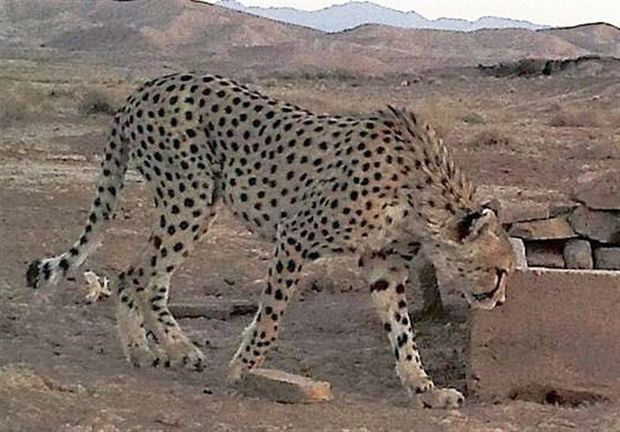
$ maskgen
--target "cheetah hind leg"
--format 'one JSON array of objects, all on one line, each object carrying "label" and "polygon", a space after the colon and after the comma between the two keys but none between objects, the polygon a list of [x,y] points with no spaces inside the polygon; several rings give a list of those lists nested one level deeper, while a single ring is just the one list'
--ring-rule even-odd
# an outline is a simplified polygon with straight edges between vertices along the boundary
[{"label": "cheetah hind leg", "polygon": [[[143,317],[146,334],[153,337],[147,339],[152,351],[156,351],[155,365],[169,366],[173,367],[180,366],[195,370],[202,370],[205,365],[205,358],[203,353],[186,335],[170,312],[168,306],[170,283],[173,273],[184,261],[204,236],[214,219],[216,212],[215,205],[205,205],[205,202],[195,202],[193,198],[185,196],[179,196],[168,202],[180,210],[170,213],[163,209],[156,212],[149,242],[133,275],[128,276],[128,284],[133,285],[138,305]],[[213,191],[207,190],[206,195],[210,195]],[[209,204],[214,204],[211,200],[205,200]],[[140,345],[144,346],[142,338]]]},{"label": "cheetah hind leg", "polygon": [[147,337],[143,316],[135,297],[133,290],[127,283],[125,274],[121,274],[118,279],[115,298],[116,302],[116,312],[117,328],[123,351],[127,360],[133,365],[137,367],[157,366],[165,354],[154,337]]}]

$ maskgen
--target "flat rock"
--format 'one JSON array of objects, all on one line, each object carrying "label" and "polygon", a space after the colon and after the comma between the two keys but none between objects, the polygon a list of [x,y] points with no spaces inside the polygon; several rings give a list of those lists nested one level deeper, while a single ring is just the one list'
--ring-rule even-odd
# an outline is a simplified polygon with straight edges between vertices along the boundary
[{"label": "flat rock", "polygon": [[576,234],[568,222],[567,217],[563,216],[559,216],[554,218],[525,222],[520,222],[513,224],[509,231],[509,236],[530,240],[540,240],[563,239],[576,237]]},{"label": "flat rock", "polygon": [[599,269],[620,270],[620,247],[599,247],[594,250],[594,255],[595,267]]},{"label": "flat rock", "polygon": [[567,241],[564,247],[564,260],[566,268],[583,269],[593,269],[593,258],[591,245],[589,241],[581,239],[572,239]]},{"label": "flat rock", "polygon": [[620,170],[611,170],[611,171],[600,173],[588,173],[578,178],[578,185],[574,190],[573,195],[575,199],[583,203],[591,209],[606,210],[620,210]]},{"label": "flat rock", "polygon": [[620,211],[614,211],[592,210],[582,206],[574,211],[570,217],[570,224],[575,232],[590,239],[605,243],[613,243],[620,244]]},{"label": "flat rock", "polygon": [[620,402],[620,293],[620,272],[569,270],[530,270],[516,273],[508,280],[507,302],[501,307],[490,311],[474,310],[471,319],[470,360],[468,368],[468,389],[471,395],[479,400],[495,402],[510,399],[519,399],[539,402],[565,403],[570,405],[605,400]]},{"label": "flat rock", "polygon": [[495,185],[480,185],[479,190],[480,197],[484,201],[490,201],[495,200],[499,201],[500,206],[499,213],[500,221],[505,224],[523,221],[546,219],[551,216],[550,202],[555,207],[562,207],[567,208],[574,207],[575,203],[562,192],[556,190],[543,188],[538,189],[534,188],[523,189],[515,186]]},{"label": "flat rock", "polygon": [[501,205],[499,212],[500,221],[502,224],[545,219],[550,216],[549,204],[545,203],[526,200],[521,201],[500,201]]},{"label": "flat rock", "polygon": [[330,383],[323,381],[315,381],[309,378],[277,370],[259,368],[250,372],[238,385],[240,391],[247,395],[267,398],[276,402],[291,403],[301,403],[305,404],[329,401],[333,399]]}]

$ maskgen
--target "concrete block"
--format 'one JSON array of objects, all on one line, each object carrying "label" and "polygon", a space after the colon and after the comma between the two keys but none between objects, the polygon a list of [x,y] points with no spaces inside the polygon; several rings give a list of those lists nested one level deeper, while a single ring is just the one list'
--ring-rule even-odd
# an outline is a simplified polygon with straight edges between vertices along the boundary
[{"label": "concrete block", "polygon": [[568,222],[567,218],[563,216],[559,216],[554,218],[527,222],[520,222],[513,224],[509,232],[510,236],[516,237],[529,240],[542,240],[563,239],[576,237],[576,234],[573,230]]},{"label": "concrete block", "polygon": [[591,210],[583,206],[576,209],[572,214],[570,218],[570,224],[574,231],[587,238],[605,243],[620,243],[620,211],[603,211]]},{"label": "concrete block", "polygon": [[600,247],[595,249],[594,253],[595,261],[595,265],[597,269],[620,270],[620,247]]},{"label": "concrete block", "polygon": [[593,258],[591,245],[589,241],[581,239],[572,239],[567,241],[564,247],[564,260],[566,268],[583,269],[593,269]]},{"label": "concrete block", "polygon": [[332,400],[333,396],[330,383],[322,381],[315,381],[309,378],[277,370],[259,368],[250,372],[239,384],[239,388],[244,394],[253,396],[264,397],[277,402],[290,403],[305,403],[303,404],[322,402]]},{"label": "concrete block", "polygon": [[504,305],[491,311],[472,311],[470,361],[468,369],[468,389],[473,397],[486,401],[499,401],[509,399],[519,399],[576,405],[580,403],[607,400],[620,403],[620,307],[620,272],[568,270],[532,269],[515,273],[508,282],[507,300]]}]

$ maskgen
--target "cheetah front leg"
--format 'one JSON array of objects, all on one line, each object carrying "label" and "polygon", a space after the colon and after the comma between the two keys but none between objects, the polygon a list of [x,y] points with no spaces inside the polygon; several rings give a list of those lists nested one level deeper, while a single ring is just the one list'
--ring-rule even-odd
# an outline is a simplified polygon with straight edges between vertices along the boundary
[{"label": "cheetah front leg", "polygon": [[285,309],[297,286],[302,268],[301,258],[298,252],[300,243],[292,237],[282,238],[276,246],[274,256],[268,271],[267,285],[261,295],[259,309],[252,322],[244,331],[242,335],[242,341],[229,366],[228,381],[233,382],[240,380],[248,371],[261,366],[269,349],[276,343],[280,322]]},{"label": "cheetah front leg", "polygon": [[461,393],[454,389],[450,388],[441,389],[436,387],[423,368],[416,342],[411,320],[408,311],[405,290],[405,285],[408,275],[408,270],[405,262],[397,255],[378,253],[360,259],[360,265],[363,269],[368,281],[372,298],[381,321],[389,339],[396,362],[395,368],[398,376],[406,389],[422,406],[432,408],[456,408],[460,406],[464,399]]}]

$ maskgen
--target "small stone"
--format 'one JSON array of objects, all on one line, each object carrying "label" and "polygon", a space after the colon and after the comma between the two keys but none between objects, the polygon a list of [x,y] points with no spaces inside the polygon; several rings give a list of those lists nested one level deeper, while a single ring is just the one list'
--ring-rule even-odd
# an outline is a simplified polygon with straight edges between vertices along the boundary
[{"label": "small stone", "polygon": [[565,268],[565,264],[563,254],[563,243],[556,241],[536,241],[532,242],[526,242],[526,252],[528,265],[532,267]]},{"label": "small stone", "polygon": [[238,384],[240,389],[244,394],[261,397],[265,397],[277,402],[290,403],[302,403],[304,404],[328,401],[333,399],[333,395],[331,391],[331,384],[323,381],[315,381],[309,378],[277,370],[260,368],[252,371]]},{"label": "small stone", "polygon": [[570,218],[570,223],[574,231],[587,238],[604,243],[620,243],[620,211],[614,211],[592,210],[582,206],[574,211]]},{"label": "small stone", "polygon": [[599,247],[594,250],[594,256],[595,268],[600,269],[616,270],[620,270],[620,247]]},{"label": "small stone", "polygon": [[510,237],[510,241],[512,246],[516,257],[516,261],[515,265],[516,269],[527,269],[528,265],[526,256],[526,252],[525,245],[522,239]]},{"label": "small stone", "polygon": [[542,240],[563,239],[576,237],[575,233],[568,222],[566,217],[561,216],[555,218],[526,222],[519,222],[514,224],[509,231],[510,236],[516,237],[528,240]]},{"label": "small stone", "polygon": [[593,264],[592,249],[589,241],[581,239],[571,239],[564,245],[564,260],[567,268],[584,269],[593,269]]},{"label": "small stone", "polygon": [[180,415],[162,412],[157,415],[154,421],[165,426],[180,427],[182,424],[182,420]]}]

